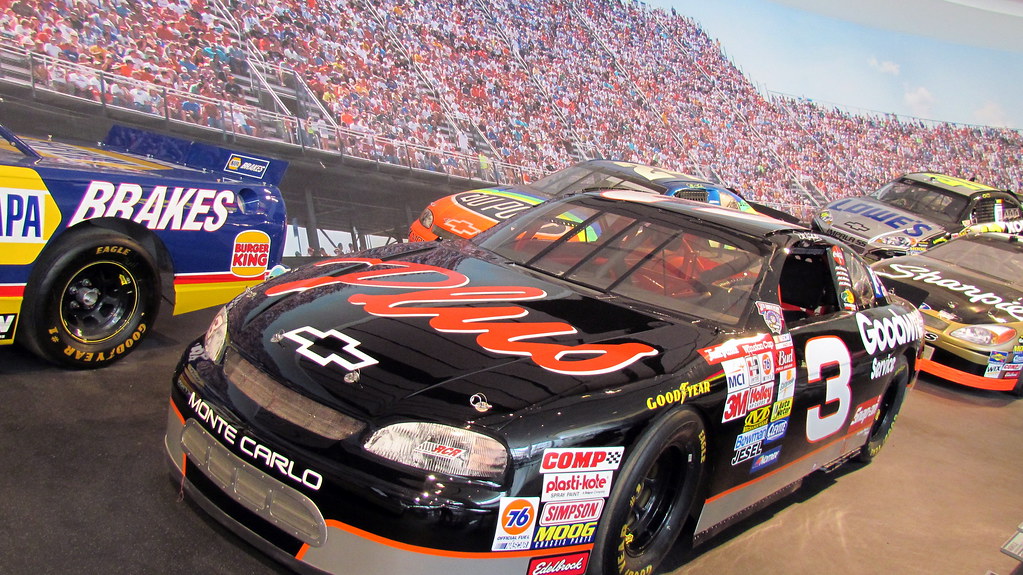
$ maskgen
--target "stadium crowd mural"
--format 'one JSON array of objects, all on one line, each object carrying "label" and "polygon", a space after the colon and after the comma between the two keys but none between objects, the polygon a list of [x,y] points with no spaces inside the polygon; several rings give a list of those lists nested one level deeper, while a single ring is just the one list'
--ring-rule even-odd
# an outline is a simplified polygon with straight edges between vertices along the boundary
[{"label": "stadium crowd mural", "polygon": [[939,171],[1015,190],[1023,179],[1023,135],[1015,130],[852,113],[800,98],[761,93],[698,24],[682,15],[629,0],[97,0],[0,0],[0,48],[29,55],[34,86],[255,138],[279,139],[367,158],[494,180],[527,180],[585,158],[601,157],[645,163],[690,172],[731,186],[753,199],[805,215],[811,204],[872,190],[901,173],[919,170]]}]

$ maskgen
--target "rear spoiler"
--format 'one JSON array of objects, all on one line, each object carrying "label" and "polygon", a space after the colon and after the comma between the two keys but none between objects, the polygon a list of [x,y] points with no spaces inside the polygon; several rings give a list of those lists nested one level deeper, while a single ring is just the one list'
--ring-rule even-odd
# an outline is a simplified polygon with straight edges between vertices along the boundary
[{"label": "rear spoiler", "polygon": [[241,152],[217,146],[119,125],[113,125],[108,133],[103,143],[107,146],[120,149],[130,153],[160,160],[207,172],[219,173],[229,178],[240,181],[249,180],[275,186],[279,185],[288,166],[288,162],[245,152]]}]

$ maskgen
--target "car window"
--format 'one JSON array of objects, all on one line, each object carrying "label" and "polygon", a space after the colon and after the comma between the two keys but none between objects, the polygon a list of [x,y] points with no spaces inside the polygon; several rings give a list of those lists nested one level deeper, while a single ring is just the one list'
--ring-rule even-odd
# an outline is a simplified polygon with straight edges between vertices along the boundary
[{"label": "car window", "polygon": [[827,316],[840,310],[838,297],[830,263],[833,257],[830,246],[820,245],[790,247],[784,262],[778,289],[781,306],[787,324],[797,324],[810,319]]},{"label": "car window", "polygon": [[537,181],[531,187],[550,197],[565,197],[588,190],[609,189],[626,189],[650,193],[664,194],[667,188],[648,181],[640,181],[635,178],[628,178],[623,174],[602,170],[590,165],[579,165],[570,167],[551,174]]},{"label": "car window", "polygon": [[[838,298],[844,303],[849,303],[859,310],[875,307],[878,303],[873,279],[869,270],[863,262],[845,250],[836,246],[831,249],[843,252],[844,268],[848,275],[848,286],[843,285],[844,281],[840,265],[836,259],[836,275],[838,279],[839,288],[845,288],[852,297],[843,299],[841,292]],[[845,300],[852,299],[851,303]]]},{"label": "car window", "polygon": [[915,185],[900,181],[896,181],[885,186],[873,194],[873,197],[884,203],[900,209],[912,212],[925,219],[937,222],[947,226],[954,226],[960,223],[960,219],[968,203],[967,198],[960,195],[927,186]]},{"label": "car window", "polygon": [[633,210],[608,207],[606,203],[589,205],[581,203],[552,204],[530,213],[480,242],[485,247],[520,265],[604,292],[636,300],[667,309],[734,325],[738,323],[749,300],[752,289],[761,272],[763,258],[756,247],[713,230],[697,226],[682,218],[649,221]]}]

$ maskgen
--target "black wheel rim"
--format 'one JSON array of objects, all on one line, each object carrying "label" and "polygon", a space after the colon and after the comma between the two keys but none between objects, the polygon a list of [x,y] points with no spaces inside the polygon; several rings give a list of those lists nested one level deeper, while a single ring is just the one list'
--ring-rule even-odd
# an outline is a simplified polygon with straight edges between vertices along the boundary
[{"label": "black wheel rim", "polygon": [[895,414],[894,406],[899,392],[899,387],[902,383],[901,378],[896,377],[886,390],[881,400],[871,429],[870,438],[871,441],[877,440],[885,434],[887,429],[891,427]]},{"label": "black wheel rim", "polygon": [[115,262],[104,261],[87,264],[72,276],[61,294],[60,305],[60,320],[70,336],[83,343],[98,343],[109,339],[120,333],[134,316],[139,304],[139,296],[135,277],[126,267]]},{"label": "black wheel rim", "polygon": [[627,522],[625,549],[630,556],[640,556],[657,537],[674,507],[678,502],[677,492],[684,487],[687,468],[683,453],[678,447],[672,447],[662,452],[637,484],[631,500]]}]

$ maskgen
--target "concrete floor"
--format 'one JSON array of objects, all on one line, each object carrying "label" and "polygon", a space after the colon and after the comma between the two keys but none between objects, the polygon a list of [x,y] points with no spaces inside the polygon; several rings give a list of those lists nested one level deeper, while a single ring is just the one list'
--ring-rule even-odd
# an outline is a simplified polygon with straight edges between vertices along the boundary
[{"label": "concrete floor", "polygon": [[[85,373],[54,369],[17,348],[0,347],[0,574],[76,573],[253,574],[279,573],[283,570],[181,500],[167,473],[162,443],[172,367],[188,341],[206,329],[212,309],[173,318],[163,317],[155,332],[131,357],[106,369]],[[670,558],[665,572],[690,575],[747,573],[792,575],[830,573],[882,574],[1023,575],[1021,564],[999,550],[1023,519],[1023,402],[1000,393],[970,390],[923,379],[911,393],[886,448],[870,466],[849,465],[832,475],[810,477],[799,491],[744,521],[690,555]]]}]

